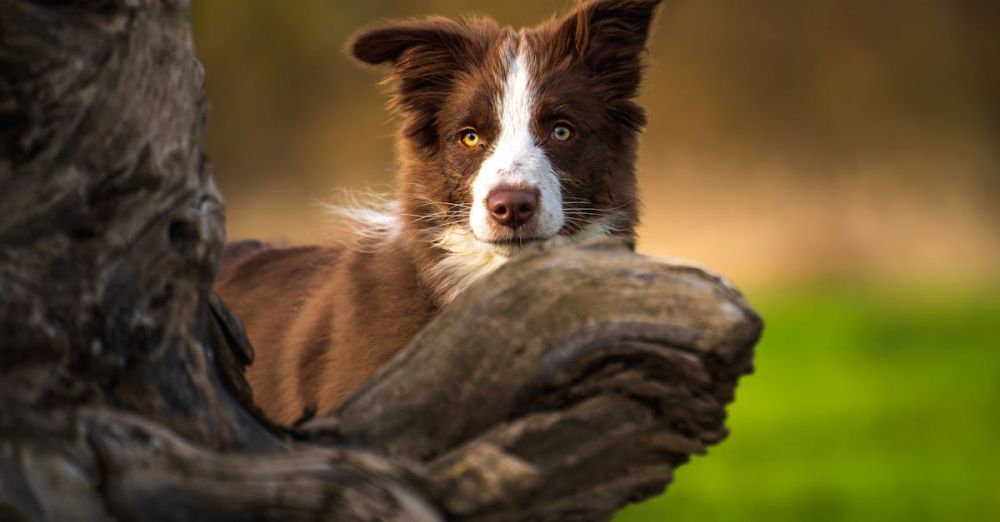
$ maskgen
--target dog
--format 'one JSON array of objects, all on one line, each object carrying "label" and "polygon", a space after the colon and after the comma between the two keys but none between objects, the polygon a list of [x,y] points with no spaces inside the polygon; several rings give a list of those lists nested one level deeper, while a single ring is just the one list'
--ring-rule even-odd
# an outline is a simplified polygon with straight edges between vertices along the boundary
[{"label": "dog", "polygon": [[621,237],[633,241],[639,212],[635,171],[638,136],[647,119],[637,101],[650,27],[660,0],[589,0],[566,15],[523,30],[504,27],[487,18],[471,18],[458,22],[438,17],[384,23],[358,32],[348,44],[348,52],[365,65],[388,65],[392,110],[402,119],[396,142],[401,165],[394,201],[374,208],[341,209],[353,240],[320,246],[270,246],[259,243],[232,244],[223,255],[214,289],[241,319],[258,354],[247,375],[257,404],[274,422],[291,423],[307,411],[327,413],[367,380],[461,292],[508,261],[527,244],[561,245],[599,237]]}]

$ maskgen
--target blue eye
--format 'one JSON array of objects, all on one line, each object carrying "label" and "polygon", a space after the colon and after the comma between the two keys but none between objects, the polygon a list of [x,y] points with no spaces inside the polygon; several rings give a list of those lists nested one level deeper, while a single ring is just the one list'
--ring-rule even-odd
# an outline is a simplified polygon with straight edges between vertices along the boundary
[{"label": "blue eye", "polygon": [[565,141],[571,138],[573,134],[573,132],[569,126],[561,124],[554,127],[551,133],[552,138],[558,141]]}]

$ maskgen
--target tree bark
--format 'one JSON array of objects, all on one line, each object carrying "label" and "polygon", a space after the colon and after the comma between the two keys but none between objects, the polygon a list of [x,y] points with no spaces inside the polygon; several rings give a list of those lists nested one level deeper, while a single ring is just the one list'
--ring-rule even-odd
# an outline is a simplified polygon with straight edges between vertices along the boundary
[{"label": "tree bark", "polygon": [[242,372],[253,356],[239,323],[209,291],[223,240],[223,210],[199,146],[206,120],[202,96],[203,72],[192,53],[187,0],[0,1],[0,337],[0,520],[605,520],[622,505],[663,491],[675,467],[725,437],[724,416],[738,378],[748,372],[762,321],[726,282],[700,269],[637,255],[621,243],[610,241],[526,253],[452,302],[391,364],[333,414],[290,428],[272,426],[255,411]]}]

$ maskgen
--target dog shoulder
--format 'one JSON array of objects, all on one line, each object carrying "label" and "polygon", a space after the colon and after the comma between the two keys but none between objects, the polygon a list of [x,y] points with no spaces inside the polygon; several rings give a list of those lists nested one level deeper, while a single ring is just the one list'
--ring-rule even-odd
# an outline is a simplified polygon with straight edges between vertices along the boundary
[{"label": "dog shoulder", "polygon": [[214,287],[226,303],[241,308],[240,301],[267,302],[273,299],[284,301],[300,298],[316,280],[342,257],[343,249],[336,246],[281,246],[253,241],[241,241],[227,246],[221,258]]}]

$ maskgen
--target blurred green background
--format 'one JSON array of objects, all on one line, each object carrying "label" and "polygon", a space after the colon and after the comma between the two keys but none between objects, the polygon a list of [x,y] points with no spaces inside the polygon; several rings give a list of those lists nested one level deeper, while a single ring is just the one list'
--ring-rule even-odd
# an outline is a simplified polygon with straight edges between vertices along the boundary
[{"label": "blurred green background", "polygon": [[[745,291],[768,324],[757,354],[757,373],[743,380],[730,413],[731,439],[680,469],[668,494],[622,512],[619,520],[1000,520],[1000,416],[993,402],[1000,397],[1000,71],[1000,2],[932,0],[760,0],[667,0],[655,25],[642,101],[650,110],[650,122],[640,148],[640,182],[645,209],[639,247],[645,253],[694,259],[727,275]],[[378,19],[433,14],[459,16],[476,11],[512,25],[531,25],[573,3],[569,0],[516,0],[474,6],[458,1],[211,0],[194,3],[195,44],[208,73],[207,93],[212,109],[207,147],[226,200],[228,236],[323,242],[329,224],[320,204],[340,200],[345,189],[388,191],[392,183],[394,121],[386,112],[379,71],[357,67],[341,51],[350,33]]]},{"label": "blurred green background", "polygon": [[623,511],[618,521],[690,520],[695,521],[917,521],[1000,520],[1000,453],[997,449],[1000,421],[996,401],[1000,396],[999,287],[963,288],[928,286],[882,287],[877,285],[817,284],[779,291],[763,291],[750,296],[769,324],[756,358],[756,373],[742,381],[730,413],[731,438],[680,469],[667,495]]}]

